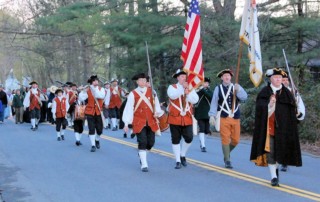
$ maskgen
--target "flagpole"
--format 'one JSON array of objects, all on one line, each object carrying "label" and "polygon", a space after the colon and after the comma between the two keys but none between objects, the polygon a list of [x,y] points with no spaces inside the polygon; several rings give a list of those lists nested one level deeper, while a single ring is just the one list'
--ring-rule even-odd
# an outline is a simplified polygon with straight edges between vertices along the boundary
[{"label": "flagpole", "polygon": [[[235,79],[235,84],[238,84],[239,80],[240,62],[241,64],[242,52],[243,42],[241,39],[240,41],[238,55],[238,61],[236,70]],[[234,85],[233,96],[232,113],[234,113],[234,110],[236,102],[236,94],[235,87]]]}]

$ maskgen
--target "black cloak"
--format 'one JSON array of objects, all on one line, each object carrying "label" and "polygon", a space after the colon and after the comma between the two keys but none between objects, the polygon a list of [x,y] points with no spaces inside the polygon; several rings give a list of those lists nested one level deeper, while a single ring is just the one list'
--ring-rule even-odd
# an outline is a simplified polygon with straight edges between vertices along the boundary
[{"label": "black cloak", "polygon": [[[278,163],[286,165],[295,166],[302,166],[301,152],[298,134],[296,112],[296,106],[294,98],[292,94],[286,87],[282,86],[282,87],[276,94],[275,124],[274,147],[275,155],[275,159]],[[266,153],[265,149],[267,128],[268,112],[268,104],[271,96],[273,93],[269,83],[269,85],[263,88],[258,95],[256,101],[255,124],[251,151],[250,160],[254,162],[259,166],[267,166],[266,161]]]}]

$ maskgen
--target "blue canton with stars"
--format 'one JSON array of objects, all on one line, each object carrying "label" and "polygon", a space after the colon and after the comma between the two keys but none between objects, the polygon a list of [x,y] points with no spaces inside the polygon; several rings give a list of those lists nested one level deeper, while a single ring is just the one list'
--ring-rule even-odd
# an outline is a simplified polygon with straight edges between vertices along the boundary
[{"label": "blue canton with stars", "polygon": [[197,15],[200,15],[199,4],[197,0],[192,0],[190,4],[189,12],[188,16],[189,15],[190,18],[191,16],[191,14],[194,13]]}]

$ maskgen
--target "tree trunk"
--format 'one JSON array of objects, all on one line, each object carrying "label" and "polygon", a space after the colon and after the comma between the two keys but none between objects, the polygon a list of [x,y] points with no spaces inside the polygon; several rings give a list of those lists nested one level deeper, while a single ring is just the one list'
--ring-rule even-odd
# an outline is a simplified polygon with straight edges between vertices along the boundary
[{"label": "tree trunk", "polygon": [[[297,53],[302,53],[303,43],[303,31],[300,29],[298,29],[298,34],[297,38],[298,40]],[[298,0],[298,14],[299,18],[303,18],[304,17],[303,14],[303,4],[302,0]]]},{"label": "tree trunk", "polygon": [[222,5],[221,0],[212,0],[214,8],[217,14],[221,16],[227,17],[231,19],[235,19],[234,13],[236,8],[236,0],[224,0],[224,5]]}]

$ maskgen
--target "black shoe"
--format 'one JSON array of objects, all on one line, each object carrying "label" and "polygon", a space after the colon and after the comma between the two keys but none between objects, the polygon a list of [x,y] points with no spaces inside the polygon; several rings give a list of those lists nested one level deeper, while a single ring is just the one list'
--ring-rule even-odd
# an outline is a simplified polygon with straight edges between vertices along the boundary
[{"label": "black shoe", "polygon": [[124,138],[127,138],[127,134],[125,132],[123,135]]},{"label": "black shoe", "polygon": [[18,122],[15,122],[15,124],[18,124]]},{"label": "black shoe", "polygon": [[140,170],[143,172],[148,172],[148,167],[145,167]]},{"label": "black shoe", "polygon": [[176,169],[181,169],[182,167],[181,163],[180,162],[176,162],[175,170]]},{"label": "black shoe", "polygon": [[118,128],[114,127],[113,126],[112,131],[117,131],[117,129]]},{"label": "black shoe", "polygon": [[76,143],[76,146],[79,146],[83,144],[79,141],[76,141],[75,145]]},{"label": "black shoe", "polygon": [[61,135],[61,139],[64,140],[65,140],[64,135]]},{"label": "black shoe", "polygon": [[100,142],[96,140],[95,142],[97,150],[98,149],[100,149]]},{"label": "black shoe", "polygon": [[130,136],[132,140],[135,136],[135,135],[133,132]]},{"label": "black shoe", "polygon": [[93,152],[97,151],[96,150],[96,147],[94,146],[92,146],[90,151]]},{"label": "black shoe", "polygon": [[281,171],[286,172],[287,170],[287,165],[282,165],[281,167]]},{"label": "black shoe", "polygon": [[181,163],[185,168],[187,166],[187,162],[185,157],[180,157]]},{"label": "black shoe", "polygon": [[273,178],[271,181],[271,186],[278,186],[279,188],[280,184],[279,186],[279,182],[278,178]]},{"label": "black shoe", "polygon": [[32,127],[31,129],[32,131],[36,131],[36,128]]},{"label": "black shoe", "polygon": [[59,137],[58,136],[57,141],[61,141],[61,137]]},{"label": "black shoe", "polygon": [[36,124],[35,127],[35,129],[38,129],[38,124]]},{"label": "black shoe", "polygon": [[201,152],[207,152],[206,149],[206,147],[201,147]]},{"label": "black shoe", "polygon": [[233,168],[230,161],[225,161],[225,168],[233,169],[231,168]]}]

